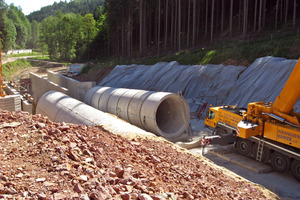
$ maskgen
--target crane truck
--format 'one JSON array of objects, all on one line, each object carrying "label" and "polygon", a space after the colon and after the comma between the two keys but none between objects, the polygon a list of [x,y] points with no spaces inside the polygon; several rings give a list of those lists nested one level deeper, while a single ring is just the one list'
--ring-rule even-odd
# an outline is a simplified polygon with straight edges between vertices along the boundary
[{"label": "crane truck", "polygon": [[270,163],[274,170],[280,172],[286,172],[291,171],[295,178],[300,182],[300,113],[295,112],[293,108],[300,96],[300,59],[299,59],[281,92],[273,103],[257,102],[249,103],[247,109],[234,106],[228,106],[210,107],[205,120],[205,126],[213,130],[211,136],[205,136],[202,140],[203,145],[210,143],[227,144],[234,144],[240,154],[252,157],[260,162]]}]

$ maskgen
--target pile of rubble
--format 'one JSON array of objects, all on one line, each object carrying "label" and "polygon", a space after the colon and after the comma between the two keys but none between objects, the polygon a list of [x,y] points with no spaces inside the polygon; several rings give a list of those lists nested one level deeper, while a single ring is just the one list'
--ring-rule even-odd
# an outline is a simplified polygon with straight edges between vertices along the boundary
[{"label": "pile of rubble", "polygon": [[267,196],[263,188],[257,186],[240,178],[234,177],[222,170],[216,168],[210,163],[204,159],[180,150],[175,146],[162,140],[146,140],[142,138],[128,139],[111,133],[99,127],[94,127],[52,122],[48,119],[39,115],[32,115],[22,112],[16,112],[0,111],[0,198],[13,199],[121,199],[138,199],[142,200],[153,199],[257,199],[277,198],[273,196]]}]

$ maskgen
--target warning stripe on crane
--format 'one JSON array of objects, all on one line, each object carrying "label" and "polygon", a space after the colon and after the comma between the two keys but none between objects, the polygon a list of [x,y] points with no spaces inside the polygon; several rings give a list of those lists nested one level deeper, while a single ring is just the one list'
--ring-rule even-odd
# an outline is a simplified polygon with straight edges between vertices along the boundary
[{"label": "warning stripe on crane", "polygon": [[240,134],[240,130],[238,126],[236,130],[237,130],[236,133],[237,131],[237,136],[241,135]]},{"label": "warning stripe on crane", "polygon": [[202,146],[204,146],[209,145],[211,140],[209,139],[205,139],[204,137],[201,141]]}]

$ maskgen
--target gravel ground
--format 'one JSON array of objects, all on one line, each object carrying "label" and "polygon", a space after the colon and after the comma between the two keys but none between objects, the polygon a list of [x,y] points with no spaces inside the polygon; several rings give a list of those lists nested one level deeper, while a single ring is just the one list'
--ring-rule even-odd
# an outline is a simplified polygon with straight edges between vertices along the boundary
[{"label": "gravel ground", "polygon": [[128,139],[111,133],[99,127],[92,127],[61,123],[55,123],[40,115],[32,115],[22,112],[0,111],[0,198],[13,199],[109,199],[136,199],[143,200],[152,199],[156,200],[163,199],[279,199],[261,187],[229,173],[220,168],[216,167],[203,158],[194,156],[184,151],[180,151],[178,147],[162,140],[146,140],[142,138]]}]

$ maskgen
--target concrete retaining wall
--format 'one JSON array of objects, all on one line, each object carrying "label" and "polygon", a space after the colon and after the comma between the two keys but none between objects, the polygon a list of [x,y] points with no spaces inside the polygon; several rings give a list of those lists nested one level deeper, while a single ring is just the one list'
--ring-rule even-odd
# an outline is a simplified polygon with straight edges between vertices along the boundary
[{"label": "concrete retaining wall", "polygon": [[49,71],[48,74],[48,80],[63,87],[68,89],[68,93],[67,94],[72,97],[81,101],[84,101],[84,98],[86,94],[92,87],[96,86],[96,82],[92,81],[93,82],[80,82],[76,80],[69,78],[54,72]]},{"label": "concrete retaining wall", "polygon": [[31,72],[30,75],[30,76],[32,83],[32,96],[35,102],[36,103],[37,103],[41,96],[47,92],[53,90],[58,91],[65,94],[68,94],[68,89],[65,88],[60,86],[59,85],[52,82]]}]

